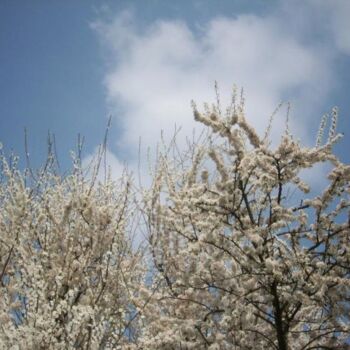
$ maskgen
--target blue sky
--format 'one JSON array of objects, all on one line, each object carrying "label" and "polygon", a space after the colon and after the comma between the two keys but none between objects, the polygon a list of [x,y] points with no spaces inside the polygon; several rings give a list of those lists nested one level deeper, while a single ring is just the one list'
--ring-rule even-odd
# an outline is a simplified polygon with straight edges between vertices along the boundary
[{"label": "blue sky", "polygon": [[[45,157],[47,131],[55,132],[60,161],[66,168],[69,163],[69,150],[74,148],[78,132],[86,137],[85,153],[88,160],[102,139],[109,114],[113,118],[108,157],[113,171],[118,174],[126,160],[132,170],[137,164],[138,143],[141,136],[143,147],[155,147],[162,128],[167,139],[171,136],[175,125],[182,126],[184,135],[190,135],[195,124],[192,117],[190,102],[192,98],[200,105],[204,102],[214,102],[214,80],[218,81],[223,102],[228,101],[233,83],[244,87],[247,101],[247,114],[260,133],[264,132],[268,118],[280,101],[290,101],[292,105],[291,122],[292,130],[307,144],[313,143],[322,114],[329,111],[336,104],[340,110],[339,131],[345,133],[345,138],[336,148],[336,152],[344,161],[349,162],[350,130],[350,68],[350,2],[346,0],[275,1],[258,0],[166,1],[162,0],[126,1],[19,1],[1,0],[0,5],[0,139],[6,150],[13,150],[23,156],[24,127],[28,128],[30,153],[34,165],[38,165]],[[285,108],[276,115],[272,136],[277,139],[285,119]]]}]

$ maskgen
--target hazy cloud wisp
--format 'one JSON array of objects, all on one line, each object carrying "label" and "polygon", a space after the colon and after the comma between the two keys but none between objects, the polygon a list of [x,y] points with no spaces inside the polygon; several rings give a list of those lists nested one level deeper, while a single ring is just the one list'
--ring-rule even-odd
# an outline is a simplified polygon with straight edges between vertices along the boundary
[{"label": "hazy cloud wisp", "polygon": [[[105,83],[107,94],[107,102],[122,131],[117,144],[119,155],[126,154],[131,168],[135,167],[140,136],[143,145],[154,148],[163,130],[166,139],[173,135],[175,125],[181,126],[183,135],[190,135],[195,125],[190,106],[190,99],[195,100],[199,105],[203,102],[214,102],[215,96],[213,87],[215,79],[219,83],[223,106],[229,101],[233,84],[244,87],[247,97],[247,115],[262,135],[267,124],[269,116],[282,100],[292,100],[294,111],[291,128],[302,138],[311,138],[304,126],[310,123],[310,117],[321,117],[317,102],[325,98],[334,80],[332,65],[332,56],[327,48],[303,42],[298,34],[283,23],[288,16],[282,16],[277,12],[267,17],[261,17],[254,15],[241,15],[235,18],[217,17],[194,32],[183,21],[169,21],[159,20],[142,29],[138,28],[135,17],[131,13],[125,12],[116,16],[112,22],[96,21],[93,25],[109,53],[109,69],[105,77]],[[340,38],[337,47],[347,50],[347,41],[341,38],[345,24],[338,20],[339,12],[334,11],[332,30],[335,38]],[[273,134],[275,138],[284,127],[284,111],[274,122]],[[311,11],[310,8],[305,7],[305,11]],[[117,114],[112,111],[118,110]]]}]

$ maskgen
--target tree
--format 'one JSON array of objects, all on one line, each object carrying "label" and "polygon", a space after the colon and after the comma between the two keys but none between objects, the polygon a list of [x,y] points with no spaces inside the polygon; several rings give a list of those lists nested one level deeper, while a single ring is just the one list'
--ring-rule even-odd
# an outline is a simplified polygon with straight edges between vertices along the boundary
[{"label": "tree", "polygon": [[[160,284],[144,312],[145,320],[142,338],[143,349],[276,349],[281,350],[348,349],[350,332],[350,200],[350,166],[342,163],[332,152],[332,147],[342,135],[336,134],[337,109],[333,109],[328,140],[322,143],[326,119],[322,121],[315,148],[304,147],[292,137],[287,127],[278,146],[272,149],[269,140],[269,126],[263,139],[246,120],[243,102],[234,102],[224,115],[217,104],[200,113],[194,104],[194,119],[207,126],[209,135],[203,141],[194,143],[187,152],[180,153],[175,144],[160,154],[151,189],[145,194],[145,212],[148,224],[150,248],[154,270],[153,284]],[[319,162],[330,162],[332,169],[328,176],[328,185],[316,195],[308,195],[310,188],[300,177],[301,170],[312,168]]]},{"label": "tree", "polygon": [[98,159],[91,177],[84,176],[79,159],[75,159],[73,172],[65,177],[57,175],[53,166],[54,161],[50,153],[46,167],[36,174],[20,172],[16,166],[17,158],[13,157],[9,161],[1,154],[0,216],[0,349],[33,349],[131,349],[138,334],[138,312],[137,293],[143,279],[144,269],[140,264],[142,253],[131,246],[130,225],[133,218],[132,196],[129,178],[125,175],[118,184],[108,179],[103,183],[95,181],[102,155]]},{"label": "tree", "polygon": [[[66,176],[58,175],[50,142],[48,162],[35,175],[30,166],[23,172],[19,171],[16,157],[7,158],[0,153],[0,349],[78,349],[181,350],[190,349],[285,350],[348,349],[350,334],[350,166],[342,163],[332,152],[332,147],[342,135],[336,134],[337,108],[332,111],[331,124],[326,142],[322,142],[327,117],[322,120],[315,148],[304,147],[291,136],[287,126],[278,146],[273,148],[268,140],[271,123],[262,138],[245,119],[244,102],[236,103],[235,99],[224,115],[218,103],[200,113],[194,104],[194,118],[207,127],[207,131],[185,151],[181,151],[174,142],[160,153],[154,172],[152,186],[142,192],[143,207],[136,206],[140,198],[126,174],[116,183],[108,175],[102,182],[97,177],[106,147],[106,139],[92,167],[91,175],[87,175],[81,165],[80,147],[73,161],[73,170]],[[329,162],[332,168],[328,176],[328,185],[322,189],[314,188],[312,193],[300,174],[305,169],[313,169],[318,162]],[[148,232],[149,254],[145,255],[131,240],[136,230],[141,231],[137,216],[143,213]]]}]

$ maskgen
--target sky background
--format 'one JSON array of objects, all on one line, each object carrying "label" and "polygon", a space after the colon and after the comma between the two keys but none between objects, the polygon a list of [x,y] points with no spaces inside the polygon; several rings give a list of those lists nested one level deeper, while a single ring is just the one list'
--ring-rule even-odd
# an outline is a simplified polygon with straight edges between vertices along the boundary
[{"label": "sky background", "polygon": [[[193,120],[190,100],[194,99],[200,109],[203,102],[215,102],[214,80],[218,82],[223,106],[228,103],[233,85],[244,88],[248,118],[256,127],[260,135],[264,133],[269,117],[280,102],[290,102],[292,106],[290,118],[292,132],[307,145],[313,146],[321,116],[336,106],[340,109],[338,131],[345,133],[345,139],[334,149],[344,162],[350,162],[350,24],[350,0],[268,0],[217,0],[189,1],[143,0],[115,1],[67,0],[37,1],[0,0],[0,139],[6,151],[13,150],[22,157],[24,152],[24,127],[28,130],[29,150],[33,165],[37,166],[45,159],[47,131],[55,134],[59,159],[63,168],[68,168],[70,161],[69,151],[75,148],[78,133],[85,137],[85,161],[90,158],[103,138],[108,118],[112,115],[112,127],[110,132],[108,158],[113,172],[118,175],[126,161],[134,171],[137,163],[140,136],[143,150],[155,147],[162,129],[167,140],[171,137],[176,126],[182,126],[180,145],[184,136],[190,136],[194,127],[199,128]],[[286,109],[285,104],[275,118],[272,136],[276,141],[284,127]]]}]

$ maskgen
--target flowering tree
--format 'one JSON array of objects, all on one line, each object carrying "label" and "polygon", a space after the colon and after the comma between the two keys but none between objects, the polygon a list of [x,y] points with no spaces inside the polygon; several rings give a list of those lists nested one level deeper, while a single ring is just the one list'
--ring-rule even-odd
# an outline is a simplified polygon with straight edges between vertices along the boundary
[{"label": "flowering tree", "polygon": [[126,175],[118,184],[108,180],[104,183],[95,183],[96,175],[89,179],[83,176],[79,161],[75,160],[75,169],[71,175],[63,177],[54,174],[51,160],[35,180],[17,170],[15,157],[9,162],[1,155],[0,212],[0,349],[7,349],[131,349],[138,332],[138,310],[137,296],[140,283],[143,279],[143,270],[140,265],[141,253],[133,249],[129,234],[132,217],[130,183]]},{"label": "flowering tree", "polygon": [[[151,264],[132,244],[136,213],[130,179],[125,175],[117,184],[108,177],[102,182],[96,181],[103,153],[99,154],[91,176],[84,176],[79,156],[75,159],[72,173],[66,177],[57,175],[51,153],[45,167],[36,176],[31,171],[23,173],[18,170],[15,157],[8,160],[0,153],[0,349],[24,350],[45,349],[142,349],[146,350],[225,349],[249,350],[270,349],[287,350],[348,349],[350,334],[350,166],[342,163],[332,152],[332,147],[340,137],[336,132],[337,110],[333,109],[328,139],[323,143],[326,118],[322,120],[315,148],[303,147],[294,140],[287,127],[278,146],[272,149],[269,139],[269,127],[262,138],[245,119],[243,102],[235,103],[223,114],[218,103],[200,113],[194,104],[195,119],[207,127],[208,134],[190,146],[186,152],[181,152],[174,143],[160,154],[150,190],[144,191],[145,215],[148,232]],[[328,184],[321,190],[311,189],[300,177],[301,170],[312,168],[319,162],[328,162],[332,168],[328,176]]]},{"label": "flowering tree", "polygon": [[[143,349],[276,349],[281,350],[348,349],[350,332],[350,223],[349,218],[350,166],[342,163],[332,152],[332,146],[341,137],[335,133],[337,110],[333,109],[328,140],[322,141],[326,119],[323,119],[315,148],[302,147],[292,136],[287,127],[279,145],[273,149],[269,142],[269,127],[264,137],[260,137],[245,117],[243,103],[234,103],[224,115],[218,106],[207,107],[204,113],[199,112],[194,104],[194,118],[207,126],[210,135],[202,142],[194,143],[187,153],[180,153],[175,146],[160,154],[152,187],[145,196],[150,245],[154,270],[153,283],[161,285],[144,311],[145,323],[142,339]],[[314,195],[308,195],[310,186],[301,180],[300,173],[303,169],[313,168],[318,162],[329,162],[332,166],[326,188]]]}]

